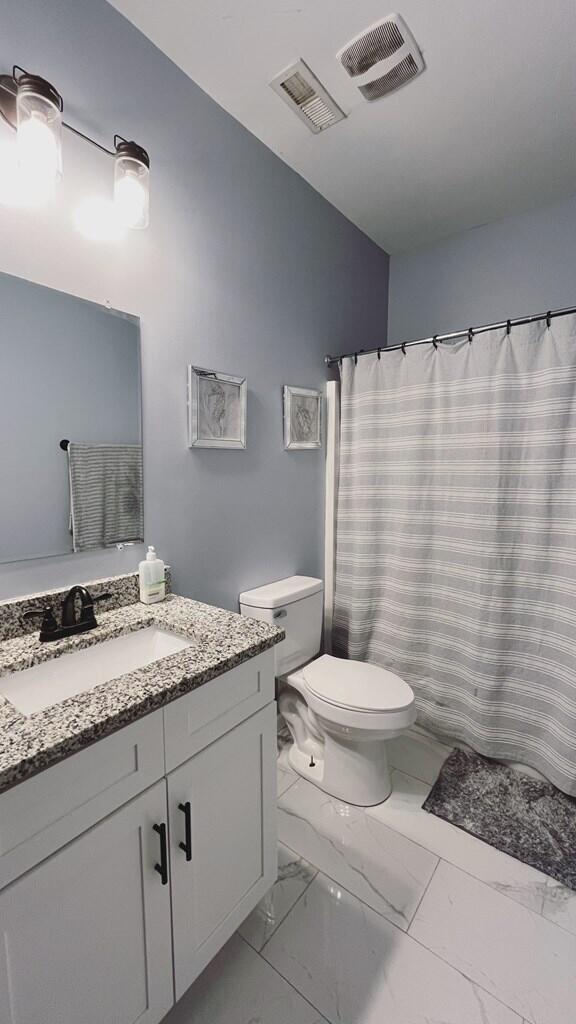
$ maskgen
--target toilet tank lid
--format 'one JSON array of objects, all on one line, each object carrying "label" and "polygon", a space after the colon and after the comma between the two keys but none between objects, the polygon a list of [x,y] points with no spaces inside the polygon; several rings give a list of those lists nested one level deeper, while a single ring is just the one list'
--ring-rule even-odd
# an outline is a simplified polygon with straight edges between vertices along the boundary
[{"label": "toilet tank lid", "polygon": [[323,581],[316,578],[296,575],[241,593],[239,598],[240,604],[249,607],[272,609],[292,603],[320,592],[323,590]]}]

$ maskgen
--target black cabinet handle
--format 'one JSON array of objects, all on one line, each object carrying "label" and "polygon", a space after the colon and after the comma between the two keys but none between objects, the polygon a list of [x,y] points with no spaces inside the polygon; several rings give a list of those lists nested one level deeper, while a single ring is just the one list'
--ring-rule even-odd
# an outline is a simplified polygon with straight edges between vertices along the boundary
[{"label": "black cabinet handle", "polygon": [[167,831],[166,824],[162,823],[153,825],[154,832],[157,832],[160,838],[160,863],[154,864],[154,869],[160,874],[163,886],[168,884],[168,860],[167,837]]},{"label": "black cabinet handle", "polygon": [[192,860],[192,846],[191,823],[191,804],[189,800],[188,802],[178,804],[178,809],[185,815],[185,841],[179,843],[179,848],[185,852],[187,862]]}]

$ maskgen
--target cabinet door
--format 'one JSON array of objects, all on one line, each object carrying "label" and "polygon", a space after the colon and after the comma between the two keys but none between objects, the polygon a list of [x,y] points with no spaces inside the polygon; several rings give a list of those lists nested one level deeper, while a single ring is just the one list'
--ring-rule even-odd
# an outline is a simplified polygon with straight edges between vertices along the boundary
[{"label": "cabinet door", "polygon": [[163,780],[0,892],[0,1024],[158,1024],[173,1003],[169,890],[153,867],[160,859],[159,838],[152,825],[166,821],[166,786]]},{"label": "cabinet door", "polygon": [[168,799],[170,826],[176,1000],[180,997],[275,881],[277,868],[275,786],[276,706],[273,702],[197,754],[168,777]]}]

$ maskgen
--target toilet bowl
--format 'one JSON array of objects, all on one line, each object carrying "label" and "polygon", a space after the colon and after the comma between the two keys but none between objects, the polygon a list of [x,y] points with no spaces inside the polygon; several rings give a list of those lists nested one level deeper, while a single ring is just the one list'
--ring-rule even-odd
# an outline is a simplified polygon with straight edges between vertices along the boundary
[{"label": "toilet bowl", "polygon": [[414,723],[416,716],[414,693],[408,684],[391,672],[370,664],[323,655],[282,679],[279,700],[279,708],[294,738],[289,754],[289,761],[294,770],[330,794],[346,802],[362,806],[376,805],[387,799],[392,788],[386,750],[386,741],[398,735]]},{"label": "toilet bowl", "polygon": [[322,580],[297,576],[240,594],[241,613],[278,624],[285,630],[286,639],[276,647],[276,671],[279,687],[279,707],[293,738],[288,760],[296,772],[329,794],[345,802],[370,807],[386,800],[392,789],[385,743],[414,724],[416,717],[415,698],[411,687],[394,673],[372,664],[325,655],[314,657],[319,652],[322,620]]}]

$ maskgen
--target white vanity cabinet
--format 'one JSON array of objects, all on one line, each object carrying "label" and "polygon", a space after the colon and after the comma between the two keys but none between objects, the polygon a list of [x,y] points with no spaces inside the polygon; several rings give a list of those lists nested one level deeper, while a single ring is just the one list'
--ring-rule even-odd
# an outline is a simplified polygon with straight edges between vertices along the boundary
[{"label": "white vanity cabinet", "polygon": [[161,781],[0,892],[0,1022],[8,1024],[157,1024],[172,1006],[170,899],[154,869],[158,845],[152,824],[165,819],[165,782]]},{"label": "white vanity cabinet", "polygon": [[[274,653],[269,650],[0,796],[0,1024],[158,1024],[270,887],[276,878],[275,750]],[[133,796],[139,780],[144,791]],[[208,699],[213,685],[215,701]]]},{"label": "white vanity cabinet", "polygon": [[276,705],[269,705],[197,754],[168,777],[171,876],[173,899],[174,960],[176,1000],[180,997],[275,881],[277,864],[275,808],[276,778],[273,770],[276,754]]}]

